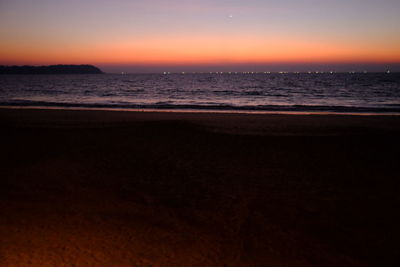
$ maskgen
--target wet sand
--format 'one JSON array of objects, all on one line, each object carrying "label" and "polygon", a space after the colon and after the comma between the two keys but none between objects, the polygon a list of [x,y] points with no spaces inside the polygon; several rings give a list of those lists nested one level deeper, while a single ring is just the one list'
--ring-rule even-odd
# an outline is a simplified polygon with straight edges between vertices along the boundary
[{"label": "wet sand", "polygon": [[400,116],[278,115],[134,112],[0,109],[1,132],[0,201],[0,266],[399,266],[400,245],[399,186]]}]

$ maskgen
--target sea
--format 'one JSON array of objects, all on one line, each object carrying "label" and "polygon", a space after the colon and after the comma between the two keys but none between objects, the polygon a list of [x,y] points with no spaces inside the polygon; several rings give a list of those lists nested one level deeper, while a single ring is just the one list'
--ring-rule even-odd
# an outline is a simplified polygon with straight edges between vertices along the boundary
[{"label": "sea", "polygon": [[272,112],[298,112],[361,113],[400,114],[400,73],[219,73],[172,73],[150,74],[104,74],[82,75],[0,75],[0,107],[36,107],[59,108],[110,109],[199,111],[267,113]]}]

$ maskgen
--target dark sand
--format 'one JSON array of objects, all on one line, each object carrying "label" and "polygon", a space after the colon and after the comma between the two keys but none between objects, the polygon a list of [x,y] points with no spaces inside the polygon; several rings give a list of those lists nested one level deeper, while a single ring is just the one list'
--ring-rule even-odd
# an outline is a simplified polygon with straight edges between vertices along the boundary
[{"label": "dark sand", "polygon": [[0,266],[336,266],[400,266],[399,190],[400,116],[268,115],[122,112],[96,111],[18,110],[0,109],[1,128],[0,209]]}]

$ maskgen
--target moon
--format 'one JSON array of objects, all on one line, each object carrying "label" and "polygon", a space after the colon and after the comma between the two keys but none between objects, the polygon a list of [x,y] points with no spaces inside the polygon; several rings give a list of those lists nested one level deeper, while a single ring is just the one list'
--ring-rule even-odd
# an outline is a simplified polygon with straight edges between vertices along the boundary
[{"label": "moon", "polygon": [[229,18],[233,18],[233,15],[229,15]]}]

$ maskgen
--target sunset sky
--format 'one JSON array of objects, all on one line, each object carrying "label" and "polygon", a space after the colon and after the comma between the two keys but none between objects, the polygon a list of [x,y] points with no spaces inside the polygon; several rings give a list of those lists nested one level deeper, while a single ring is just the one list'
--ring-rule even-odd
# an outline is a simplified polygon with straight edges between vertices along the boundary
[{"label": "sunset sky", "polygon": [[352,68],[377,70],[391,68],[400,70],[400,0],[337,0],[333,1],[315,0],[172,0],[168,1],[156,0],[139,1],[119,0],[0,0],[0,64],[11,65],[31,64],[35,65],[58,64],[94,64],[106,71],[132,71],[143,72],[167,70],[177,71],[192,70],[200,71],[233,70],[276,70],[284,68],[303,71],[312,68],[334,68],[341,70]]}]

